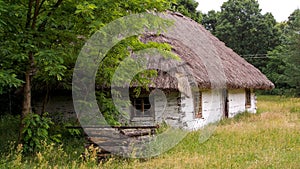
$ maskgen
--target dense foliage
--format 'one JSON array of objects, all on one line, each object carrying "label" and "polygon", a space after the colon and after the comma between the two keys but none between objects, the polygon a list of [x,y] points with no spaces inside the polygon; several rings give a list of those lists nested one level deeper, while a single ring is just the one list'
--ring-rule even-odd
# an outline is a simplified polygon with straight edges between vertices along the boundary
[{"label": "dense foliage", "polygon": [[[212,12],[208,13],[208,17],[210,17],[212,22],[211,25],[212,28],[207,27],[213,30],[213,33],[222,41],[240,55],[247,59],[251,63],[261,70],[262,68],[266,66],[267,60],[255,60],[250,58],[253,56],[267,54],[267,52],[271,50],[280,43],[278,30],[275,26],[276,22],[272,14],[271,13],[267,13],[264,15],[261,14],[261,10],[257,1],[255,0],[230,0],[222,4],[221,11],[218,16],[217,23],[215,26],[214,20],[216,14]],[[206,26],[210,26],[207,23]]]},{"label": "dense foliage", "polygon": [[[47,0],[33,0],[21,1],[17,0],[13,1],[5,0],[0,0],[0,13],[1,17],[0,24],[0,35],[1,39],[0,44],[0,52],[1,56],[0,65],[0,91],[1,93],[13,90],[20,94],[23,99],[22,104],[22,119],[26,117],[33,111],[32,106],[32,94],[39,91],[45,98],[42,104],[46,104],[51,91],[59,89],[64,90],[70,89],[73,69],[79,51],[85,41],[91,35],[100,28],[120,17],[136,13],[151,11],[163,11],[170,8],[172,1],[163,0],[151,1],[138,0],[132,1],[114,1],[106,0],[100,1],[96,0],[92,1],[60,0],[53,1]],[[111,62],[118,66],[118,60],[122,59],[128,52],[122,47],[116,46],[111,52]],[[108,76],[98,76],[103,79],[98,81],[101,83],[108,82],[113,73],[112,67],[107,65],[102,72],[108,73]],[[126,40],[126,45],[137,44],[137,36]],[[101,101],[107,104],[102,107],[111,107],[112,103],[109,101]],[[24,123],[20,130],[21,136],[23,133]],[[44,113],[44,105],[42,111]]]},{"label": "dense foliage", "polygon": [[[48,131],[50,127],[53,123],[50,118],[44,116],[40,116],[37,114],[30,113],[30,114],[26,116],[23,120],[24,125],[24,129],[22,132],[24,136],[22,142],[23,140],[24,153],[28,153],[37,152],[41,150],[43,145],[42,144],[43,141],[47,141],[51,139],[50,138]],[[59,141],[57,137],[55,141]]]},{"label": "dense foliage", "polygon": [[173,4],[172,9],[183,14],[184,15],[189,17],[196,21],[196,22],[201,23],[202,19],[202,13],[199,11],[197,11],[197,8],[199,4],[197,1],[193,0],[177,0],[176,3]]},{"label": "dense foliage", "polygon": [[267,75],[278,87],[273,91],[273,94],[287,94],[296,96],[300,96],[300,63],[300,10],[298,9],[291,14],[287,23],[283,23],[281,27],[282,31],[281,37],[282,43],[273,50],[268,53],[270,60],[267,65],[263,70]]}]

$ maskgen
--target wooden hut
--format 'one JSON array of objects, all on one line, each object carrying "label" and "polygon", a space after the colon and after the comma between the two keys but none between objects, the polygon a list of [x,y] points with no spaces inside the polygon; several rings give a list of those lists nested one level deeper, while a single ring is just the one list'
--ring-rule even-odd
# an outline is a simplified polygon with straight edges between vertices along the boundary
[{"label": "wooden hut", "polygon": [[[166,72],[159,70],[156,78],[152,79],[153,83],[149,87],[151,88],[150,92],[145,92],[138,97],[130,96],[133,109],[124,111],[131,112],[128,123],[132,125],[152,125],[159,124],[164,122],[171,126],[183,128],[190,130],[195,130],[226,117],[231,118],[240,113],[246,112],[257,113],[255,90],[266,90],[274,88],[274,84],[263,74],[256,68],[215,37],[201,25],[189,18],[178,13],[170,12],[166,12],[160,17],[174,21],[177,31],[173,36],[181,35],[192,38],[186,40],[197,39],[191,44],[195,46],[187,46],[176,38],[164,33],[158,34],[147,33],[139,38],[145,43],[152,41],[162,43],[169,43],[172,47],[172,52],[181,58],[181,62],[185,65],[184,69],[192,73],[194,79],[199,90],[197,96],[188,97],[180,88],[180,84],[175,76],[171,76]],[[207,63],[203,62],[203,56],[209,60],[213,60],[217,58],[221,64],[221,67],[212,63],[211,67],[214,67],[217,73],[219,72],[223,73],[224,86],[214,85],[207,69]],[[174,60],[170,59],[166,59],[157,61],[157,57],[149,56],[147,59],[147,66],[150,70],[154,63],[159,64],[155,67],[170,69],[175,65],[176,69],[179,69]],[[151,96],[152,91],[157,89],[164,94]]]}]

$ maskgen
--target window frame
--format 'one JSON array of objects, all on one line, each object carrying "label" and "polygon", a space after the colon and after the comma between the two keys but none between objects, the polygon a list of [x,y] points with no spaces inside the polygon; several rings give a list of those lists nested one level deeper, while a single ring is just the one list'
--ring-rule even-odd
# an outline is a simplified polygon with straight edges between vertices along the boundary
[{"label": "window frame", "polygon": [[198,119],[203,118],[203,112],[202,114],[203,109],[202,94],[201,90],[200,92],[199,90],[199,95],[198,99],[200,100],[197,100],[198,104],[198,110],[195,106],[195,118]]},{"label": "window frame", "polygon": [[252,94],[251,89],[247,88],[245,90],[245,106],[246,108],[250,108],[252,106],[251,101],[251,92]]},{"label": "window frame", "polygon": [[[149,117],[153,117],[153,109],[154,105],[151,105],[151,101],[149,99],[151,98],[147,97],[136,97],[138,98],[132,97],[131,100],[132,107],[131,114],[131,119],[136,117],[138,118]],[[140,109],[136,107],[137,105],[137,100],[141,101],[140,102],[138,105],[142,106],[141,107]],[[145,109],[145,106],[150,106],[149,109]],[[150,114],[145,114],[146,111],[150,111],[148,113]],[[145,104],[145,100],[148,100],[147,104],[146,102]]]}]

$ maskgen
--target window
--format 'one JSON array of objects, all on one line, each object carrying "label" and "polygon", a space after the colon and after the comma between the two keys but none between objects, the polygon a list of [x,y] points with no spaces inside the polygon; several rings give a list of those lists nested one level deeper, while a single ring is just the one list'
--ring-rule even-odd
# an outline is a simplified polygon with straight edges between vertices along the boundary
[{"label": "window", "polygon": [[246,108],[250,108],[251,106],[251,90],[250,89],[246,89],[245,91],[246,101],[245,106],[246,104]]},{"label": "window", "polygon": [[202,118],[202,94],[203,93],[199,92],[199,96],[198,99],[199,97],[198,101],[198,105],[194,104],[197,106],[199,107],[197,108],[196,106],[196,112],[195,110],[196,114],[195,112],[195,118]]},{"label": "window", "polygon": [[132,98],[131,103],[132,101],[132,105],[134,108],[132,112],[132,116],[135,117],[148,117],[152,116],[151,112],[150,108],[151,110],[151,105],[149,99],[149,97],[143,97],[141,98]]}]

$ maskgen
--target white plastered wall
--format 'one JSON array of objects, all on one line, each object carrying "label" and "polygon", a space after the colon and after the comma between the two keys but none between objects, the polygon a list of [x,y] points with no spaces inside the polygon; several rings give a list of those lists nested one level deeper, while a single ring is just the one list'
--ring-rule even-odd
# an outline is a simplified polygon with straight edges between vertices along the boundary
[{"label": "white plastered wall", "polygon": [[[161,103],[162,102],[161,98],[155,98],[155,104],[156,112],[163,112],[163,114],[157,113],[156,116],[156,121],[158,122],[165,121],[170,125],[174,127],[178,127],[190,130],[197,130],[204,127],[206,124],[217,122],[223,118],[224,118],[225,100],[222,90],[208,90],[201,92],[202,96],[202,118],[195,118],[193,98],[190,98],[183,95],[180,96],[175,93],[170,93],[166,95],[168,104],[166,107],[163,107]],[[228,112],[229,119],[240,113],[247,111],[254,113],[256,112],[256,99],[255,95],[251,89],[251,107],[246,109],[245,104],[246,100],[245,89],[234,89],[228,90],[228,106],[229,114]],[[178,105],[177,99],[180,99],[180,105]]]},{"label": "white plastered wall", "polygon": [[245,101],[246,103],[245,89],[236,89],[234,90],[228,90],[228,96],[229,112],[228,117],[231,118],[240,113],[245,111]]},{"label": "white plastered wall", "polygon": [[248,108],[246,108],[246,94],[245,89],[237,89],[233,90],[229,90],[228,92],[229,110],[229,118],[231,118],[235,116],[240,113],[247,111],[252,113],[256,113],[256,98],[255,94],[252,89],[251,92],[251,106]]},{"label": "white plastered wall", "polygon": [[[194,107],[194,105],[189,105],[193,108],[191,109],[183,109],[183,111],[185,110],[189,110],[188,113],[189,115],[185,118],[182,120],[186,123],[185,128],[189,130],[196,130],[201,128],[210,123],[213,123],[219,121],[223,117],[222,98],[222,94],[220,90],[216,90],[210,91],[212,90],[208,91],[205,91],[201,92],[202,96],[202,118],[195,118]],[[186,102],[188,101],[187,99]],[[189,102],[192,103],[194,102]]]}]

